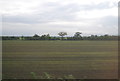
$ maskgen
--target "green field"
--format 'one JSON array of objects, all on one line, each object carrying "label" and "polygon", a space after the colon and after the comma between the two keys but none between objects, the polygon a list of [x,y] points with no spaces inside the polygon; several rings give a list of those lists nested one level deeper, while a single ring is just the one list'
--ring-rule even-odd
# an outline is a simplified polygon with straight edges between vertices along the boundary
[{"label": "green field", "polygon": [[14,78],[21,79],[28,79],[33,78],[31,74],[29,73],[33,72],[40,76],[45,72],[57,77],[61,77],[67,75],[72,75],[76,78],[98,79],[113,79],[117,78],[118,66],[118,42],[116,41],[3,41],[3,79],[10,79]]}]

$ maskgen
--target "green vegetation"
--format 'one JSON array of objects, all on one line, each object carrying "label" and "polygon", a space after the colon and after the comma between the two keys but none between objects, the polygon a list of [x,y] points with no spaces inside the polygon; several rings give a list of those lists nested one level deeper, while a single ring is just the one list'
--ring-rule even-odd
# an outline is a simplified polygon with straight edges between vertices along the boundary
[{"label": "green vegetation", "polygon": [[65,35],[67,35],[67,33],[65,32],[59,32],[58,35],[61,36],[62,41],[63,40]]},{"label": "green vegetation", "polygon": [[108,34],[103,35],[99,36],[97,35],[85,36],[81,36],[82,33],[81,32],[77,32],[73,35],[75,36],[67,37],[69,36],[65,37],[63,36],[67,35],[67,32],[60,32],[57,34],[61,37],[51,36],[49,34],[45,35],[42,35],[40,36],[36,34],[33,36],[2,36],[2,40],[70,40],[68,41],[73,40],[71,41],[78,40],[118,40],[118,38],[119,36],[108,35]]},{"label": "green vegetation", "polygon": [[98,79],[113,79],[117,78],[118,66],[118,54],[117,56],[118,50],[118,42],[116,41],[23,41],[17,40],[19,41],[14,40],[10,41],[11,40],[4,40],[3,43],[3,79],[14,79],[12,78],[21,79],[26,79],[45,78],[70,78],[92,79],[90,78]]}]

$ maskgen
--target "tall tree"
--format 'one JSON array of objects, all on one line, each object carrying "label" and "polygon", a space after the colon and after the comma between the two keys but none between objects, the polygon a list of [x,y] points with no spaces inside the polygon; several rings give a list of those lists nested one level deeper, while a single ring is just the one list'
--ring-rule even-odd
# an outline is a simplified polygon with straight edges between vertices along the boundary
[{"label": "tall tree", "polygon": [[76,32],[73,37],[75,41],[76,40],[81,40],[82,38],[81,34],[83,33],[80,32]]},{"label": "tall tree", "polygon": [[81,32],[76,32],[74,35],[74,37],[78,37],[76,38],[81,37],[82,32],[81,34]]},{"label": "tall tree", "polygon": [[32,37],[40,37],[40,36],[36,34]]},{"label": "tall tree", "polygon": [[63,37],[68,34],[67,33],[67,32],[59,32],[58,35],[61,36],[61,37],[63,41]]}]

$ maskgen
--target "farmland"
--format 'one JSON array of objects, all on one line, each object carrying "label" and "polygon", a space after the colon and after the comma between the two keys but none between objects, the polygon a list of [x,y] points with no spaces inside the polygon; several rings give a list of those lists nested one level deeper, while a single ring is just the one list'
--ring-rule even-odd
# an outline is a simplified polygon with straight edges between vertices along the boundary
[{"label": "farmland", "polygon": [[8,40],[4,40],[3,43],[3,78],[6,79],[11,79],[15,78],[20,79],[28,79],[33,78],[31,74],[29,73],[33,72],[37,74],[38,76],[43,74],[45,72],[57,77],[61,77],[67,75],[72,75],[76,78],[98,79],[113,79],[117,78],[118,66],[118,42],[116,41],[32,41]]}]

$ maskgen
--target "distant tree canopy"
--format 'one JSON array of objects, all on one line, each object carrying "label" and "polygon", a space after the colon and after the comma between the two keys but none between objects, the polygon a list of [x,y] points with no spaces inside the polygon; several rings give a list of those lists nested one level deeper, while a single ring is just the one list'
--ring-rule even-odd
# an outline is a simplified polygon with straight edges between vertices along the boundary
[{"label": "distant tree canopy", "polygon": [[63,39],[63,38],[66,34],[67,36],[67,32],[59,32],[58,35],[62,37],[62,41]]},{"label": "distant tree canopy", "polygon": [[68,34],[65,32],[59,32],[58,35],[62,37]]},{"label": "distant tree canopy", "polygon": [[74,37],[75,40],[79,40],[82,39],[81,33],[82,34],[81,32],[76,32],[73,37]]},{"label": "distant tree canopy", "polygon": [[74,37],[81,37],[82,32],[81,34],[81,32],[76,32],[74,35]]},{"label": "distant tree canopy", "polygon": [[2,40],[118,40],[118,37],[120,38],[119,36],[115,36],[111,36],[107,34],[99,36],[97,35],[85,36],[81,36],[82,33],[80,32],[75,32],[74,36],[68,37],[63,37],[68,34],[66,33],[68,32],[60,32],[57,34],[61,37],[50,36],[49,34],[45,34],[40,36],[37,34],[36,34],[32,36],[2,36]]},{"label": "distant tree canopy", "polygon": [[32,37],[40,37],[40,36],[36,34]]},{"label": "distant tree canopy", "polygon": [[50,35],[48,33],[47,35],[43,35],[42,34],[41,39],[45,40],[49,40],[50,39]]}]

